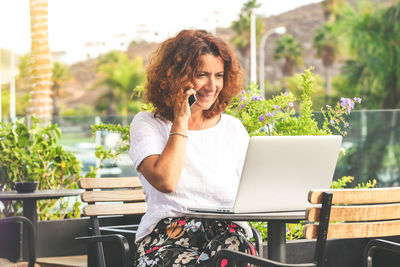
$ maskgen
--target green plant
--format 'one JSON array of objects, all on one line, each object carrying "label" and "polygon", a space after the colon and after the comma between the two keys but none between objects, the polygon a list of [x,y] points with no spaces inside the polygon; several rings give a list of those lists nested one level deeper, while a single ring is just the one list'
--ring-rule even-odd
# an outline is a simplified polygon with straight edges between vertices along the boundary
[{"label": "green plant", "polygon": [[129,125],[124,127],[119,124],[106,124],[102,123],[91,126],[92,130],[92,136],[98,131],[112,132],[121,134],[122,138],[116,149],[107,149],[103,146],[96,146],[95,156],[101,161],[98,167],[91,166],[89,172],[84,177],[96,177],[98,171],[100,167],[103,167],[103,162],[107,159],[113,161],[118,158],[120,154],[129,150],[129,142],[130,130]]},{"label": "green plant", "polygon": [[[15,182],[32,181],[38,181],[38,189],[74,188],[78,187],[76,182],[80,177],[82,163],[76,158],[74,154],[66,151],[62,146],[58,144],[61,132],[57,125],[49,125],[45,127],[41,126],[36,118],[32,117],[31,120],[32,124],[30,128],[25,124],[23,119],[18,120],[14,123],[8,123],[0,122],[0,190],[8,190],[12,189]],[[53,213],[51,211],[58,201],[41,201],[38,206],[38,213],[41,218],[51,217]],[[6,203],[4,211],[5,216],[9,215],[16,214],[21,204]],[[63,209],[58,212],[57,217],[63,217],[66,211]]]},{"label": "green plant", "polygon": [[[230,107],[227,112],[232,115],[240,119],[251,136],[260,135],[331,135],[335,133],[346,134],[345,129],[349,126],[346,122],[346,116],[350,114],[356,103],[360,103],[361,99],[356,97],[352,99],[348,98],[342,98],[334,107],[326,106],[326,109],[321,109],[323,115],[324,121],[321,126],[314,118],[311,98],[312,94],[313,79],[310,67],[301,76],[301,82],[299,86],[302,92],[301,96],[299,101],[292,93],[282,93],[268,100],[259,95],[259,90],[255,84],[251,84],[248,90],[243,90],[239,97],[234,99]],[[300,111],[297,113],[295,109],[295,104],[300,105]]]}]

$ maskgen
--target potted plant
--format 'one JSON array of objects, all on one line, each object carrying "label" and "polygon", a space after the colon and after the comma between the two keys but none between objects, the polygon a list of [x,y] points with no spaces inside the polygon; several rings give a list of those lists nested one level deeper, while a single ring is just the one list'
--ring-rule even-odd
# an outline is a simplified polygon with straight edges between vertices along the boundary
[{"label": "potted plant", "polygon": [[[10,123],[0,122],[0,190],[2,191],[15,189],[19,192],[31,192],[36,189],[36,185],[41,189],[53,189],[62,187],[77,188],[76,181],[80,177],[81,169],[81,163],[71,152],[67,152],[59,143],[61,132],[57,125],[49,125],[45,127],[41,126],[36,118],[31,117],[31,128],[24,123],[24,119],[17,120],[15,123]],[[11,203],[6,203],[5,208],[5,213],[13,214],[17,209],[11,207]]]}]

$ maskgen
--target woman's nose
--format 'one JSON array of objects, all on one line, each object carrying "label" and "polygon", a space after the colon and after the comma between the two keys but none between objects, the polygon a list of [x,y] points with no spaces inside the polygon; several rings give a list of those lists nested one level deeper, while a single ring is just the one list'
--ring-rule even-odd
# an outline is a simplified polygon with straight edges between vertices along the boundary
[{"label": "woman's nose", "polygon": [[216,82],[214,77],[210,77],[207,82],[207,88],[205,89],[212,91],[212,90],[216,90]]}]

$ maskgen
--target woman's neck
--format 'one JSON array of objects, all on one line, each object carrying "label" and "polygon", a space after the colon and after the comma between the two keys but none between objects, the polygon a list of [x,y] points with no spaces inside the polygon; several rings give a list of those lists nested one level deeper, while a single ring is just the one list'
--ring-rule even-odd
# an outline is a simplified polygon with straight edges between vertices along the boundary
[{"label": "woman's neck", "polygon": [[216,125],[220,120],[221,116],[220,114],[211,118],[205,118],[203,114],[203,111],[199,112],[192,113],[191,118],[190,116],[188,124],[189,130],[201,130],[210,128]]},{"label": "woman's neck", "polygon": [[190,116],[188,124],[189,130],[200,130],[203,128],[205,120],[206,120],[204,116],[202,111],[198,111],[196,112],[192,112],[191,116]]}]

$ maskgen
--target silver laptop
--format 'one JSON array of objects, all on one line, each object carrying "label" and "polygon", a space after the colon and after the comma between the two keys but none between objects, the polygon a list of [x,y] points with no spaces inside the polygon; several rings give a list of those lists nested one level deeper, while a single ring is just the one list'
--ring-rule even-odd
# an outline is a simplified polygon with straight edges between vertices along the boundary
[{"label": "silver laptop", "polygon": [[310,205],[307,200],[307,196],[310,189],[326,189],[330,188],[342,140],[342,136],[256,136],[250,138],[241,178],[233,207],[218,207],[212,208],[192,207],[188,208],[189,211],[204,212],[217,212],[240,213],[295,211],[305,210]]}]

